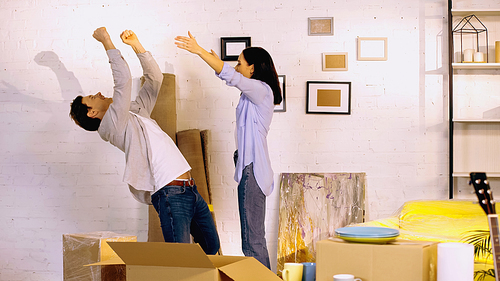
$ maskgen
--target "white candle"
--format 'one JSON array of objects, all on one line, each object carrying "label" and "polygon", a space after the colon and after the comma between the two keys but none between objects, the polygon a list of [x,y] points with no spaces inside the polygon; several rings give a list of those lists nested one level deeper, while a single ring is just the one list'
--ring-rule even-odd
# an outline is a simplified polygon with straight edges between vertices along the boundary
[{"label": "white candle", "polygon": [[480,52],[475,52],[474,55],[474,62],[484,62],[484,54]]},{"label": "white candle", "polygon": [[464,57],[463,62],[471,62],[473,61],[473,57],[474,51],[473,49],[467,49],[465,50],[464,51]]},{"label": "white candle", "polygon": [[480,52],[475,52],[474,55],[474,62],[484,62],[484,54]]}]

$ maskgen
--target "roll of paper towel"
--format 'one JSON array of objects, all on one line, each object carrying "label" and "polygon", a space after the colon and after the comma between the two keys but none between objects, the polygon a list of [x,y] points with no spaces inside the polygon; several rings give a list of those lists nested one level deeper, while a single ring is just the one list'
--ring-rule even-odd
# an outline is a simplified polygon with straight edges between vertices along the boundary
[{"label": "roll of paper towel", "polygon": [[438,246],[437,281],[471,281],[474,277],[474,248],[472,244],[456,243],[439,243]]}]

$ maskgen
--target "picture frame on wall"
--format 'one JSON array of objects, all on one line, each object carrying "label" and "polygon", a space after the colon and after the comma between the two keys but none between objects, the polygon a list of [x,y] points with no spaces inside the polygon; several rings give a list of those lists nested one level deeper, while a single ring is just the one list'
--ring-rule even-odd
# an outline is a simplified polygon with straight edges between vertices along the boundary
[{"label": "picture frame on wall", "polygon": [[351,111],[351,82],[314,81],[307,81],[306,114],[343,114],[350,115]]},{"label": "picture frame on wall", "polygon": [[322,53],[322,70],[325,71],[347,71],[348,69],[348,53],[346,52],[329,52],[325,53]]},{"label": "picture frame on wall", "polygon": [[386,61],[388,57],[388,51],[387,44],[388,46],[388,41],[387,37],[358,37],[357,44],[358,50],[357,59],[360,61]]},{"label": "picture frame on wall", "polygon": [[282,101],[279,105],[275,105],[274,110],[274,112],[286,112],[286,75],[278,75],[279,82],[282,93]]},{"label": "picture frame on wall", "polygon": [[329,36],[333,35],[334,31],[334,18],[332,17],[311,17],[309,18],[308,19],[308,35],[311,36]]},{"label": "picture frame on wall", "polygon": [[244,49],[251,46],[251,37],[221,37],[221,60],[226,61],[237,61],[239,56]]}]

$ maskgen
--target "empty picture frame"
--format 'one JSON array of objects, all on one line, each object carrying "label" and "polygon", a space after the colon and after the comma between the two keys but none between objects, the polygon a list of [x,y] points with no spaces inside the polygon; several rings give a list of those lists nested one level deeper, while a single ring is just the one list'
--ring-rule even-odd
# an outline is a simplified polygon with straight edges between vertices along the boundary
[{"label": "empty picture frame", "polygon": [[308,18],[308,35],[333,35],[334,26],[333,25],[334,18],[332,17],[312,17]]},{"label": "empty picture frame", "polygon": [[282,91],[282,101],[279,105],[275,105],[274,110],[274,112],[286,112],[286,76],[284,75],[278,75],[279,82],[281,91]]},{"label": "empty picture frame", "polygon": [[387,61],[387,37],[358,37],[358,54],[357,59],[361,61]]},{"label": "empty picture frame", "polygon": [[323,53],[322,56],[322,70],[325,71],[347,71],[348,69],[348,53],[346,52],[329,52],[327,53]]},{"label": "empty picture frame", "polygon": [[244,49],[251,46],[251,37],[221,37],[221,60],[226,61],[237,61],[239,56]]},{"label": "empty picture frame", "polygon": [[311,114],[350,114],[351,104],[351,82],[341,82],[319,81],[307,81],[306,113]]}]

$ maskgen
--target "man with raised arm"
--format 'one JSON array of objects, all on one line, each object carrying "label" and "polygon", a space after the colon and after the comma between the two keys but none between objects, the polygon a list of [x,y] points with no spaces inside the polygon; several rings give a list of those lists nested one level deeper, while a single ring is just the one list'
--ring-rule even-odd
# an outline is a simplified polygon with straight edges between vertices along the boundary
[{"label": "man with raised arm", "polygon": [[207,254],[215,254],[219,250],[220,242],[212,216],[206,203],[199,193],[190,173],[191,168],[173,141],[150,116],[155,104],[162,83],[163,75],[150,52],[145,50],[134,32],[127,30],[123,31],[119,38],[136,52],[141,64],[145,81],[135,100],[131,102],[132,78],[128,65],[114,45],[105,27],[94,30],[93,37],[103,45],[110,62],[114,83],[113,98],[104,97],[100,92],[94,95],[76,97],[71,105],[70,115],[76,124],[88,131],[97,131],[103,140],[109,142],[125,153],[126,163],[124,179],[135,199],[146,204],[152,204],[158,212],[165,242],[190,243],[190,233]]}]

